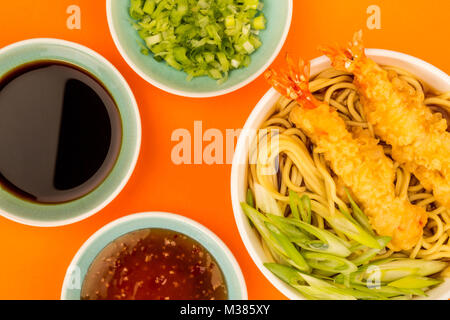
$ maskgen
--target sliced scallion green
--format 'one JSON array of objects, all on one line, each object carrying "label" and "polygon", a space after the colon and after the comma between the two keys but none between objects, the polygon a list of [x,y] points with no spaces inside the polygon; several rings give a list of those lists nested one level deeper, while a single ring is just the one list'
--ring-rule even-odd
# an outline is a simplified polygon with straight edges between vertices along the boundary
[{"label": "sliced scallion green", "polygon": [[301,254],[286,236],[277,228],[273,224],[266,222],[265,224],[271,235],[272,240],[280,246],[288,261],[291,264],[298,269],[307,273],[311,272],[311,269]]},{"label": "sliced scallion green", "polygon": [[261,236],[264,250],[270,254],[276,263],[264,264],[270,271],[309,299],[365,299],[370,300],[397,299],[408,299],[414,296],[426,296],[425,291],[431,287],[440,284],[443,280],[427,277],[438,273],[448,266],[446,262],[396,257],[372,261],[386,246],[391,241],[390,237],[375,236],[366,216],[348,194],[352,209],[352,213],[343,208],[331,215],[323,215],[327,222],[337,230],[349,236],[352,240],[346,240],[339,237],[331,231],[312,225],[312,212],[321,211],[316,201],[291,191],[289,195],[290,216],[285,218],[284,212],[289,212],[262,185],[254,183],[255,201],[251,189],[247,194],[247,203],[241,203],[244,212]]},{"label": "sliced scallion green", "polygon": [[409,289],[421,289],[433,286],[442,283],[442,281],[443,280],[426,277],[416,276],[408,276],[392,282],[387,285],[389,286],[398,288]]},{"label": "sliced scallion green", "polygon": [[365,230],[369,232],[370,234],[374,235],[374,233],[371,227],[368,219],[364,212],[362,211],[353,199],[350,194],[348,190],[346,188],[346,193],[349,201],[352,207],[353,215],[360,225],[365,228]]},{"label": "sliced scallion green", "polygon": [[305,233],[310,234],[318,239],[305,238],[303,239],[296,239],[295,243],[302,248],[309,251],[333,254],[342,257],[346,257],[352,253],[348,250],[349,244],[347,243],[330,232],[326,230],[318,228],[310,224],[291,218],[286,218],[278,217],[274,215],[268,214],[267,216],[270,221],[277,221],[281,223],[287,223],[293,225],[301,230]]},{"label": "sliced scallion green", "polygon": [[248,189],[247,191],[246,198],[246,203],[253,208],[255,207],[255,204],[253,194],[251,190],[252,189]]},{"label": "sliced scallion green", "polygon": [[250,55],[262,45],[259,35],[260,31],[266,28],[267,21],[262,11],[263,7],[262,0],[130,0],[129,13],[133,20],[132,24],[144,42],[147,50],[140,50],[144,54],[153,53],[154,58],[159,61],[163,60],[172,67],[178,70],[182,70],[188,74],[187,79],[202,76],[208,76],[222,83],[226,80],[230,71],[248,66],[251,60]]},{"label": "sliced scallion green", "polygon": [[309,265],[313,268],[319,270],[337,273],[342,273],[349,274],[356,271],[357,267],[350,261],[344,258],[329,254],[313,252],[309,252],[305,251],[303,255]]}]

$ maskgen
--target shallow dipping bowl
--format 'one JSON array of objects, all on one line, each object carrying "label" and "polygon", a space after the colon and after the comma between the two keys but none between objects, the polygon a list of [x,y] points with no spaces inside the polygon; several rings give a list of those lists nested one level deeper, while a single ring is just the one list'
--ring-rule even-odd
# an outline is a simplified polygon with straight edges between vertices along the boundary
[{"label": "shallow dipping bowl", "polygon": [[190,219],[174,214],[158,212],[149,212],[127,216],[114,221],[102,228],[89,238],[79,250],[73,259],[67,271],[63,284],[61,295],[61,299],[66,300],[79,300],[83,281],[90,265],[103,248],[122,235],[138,230],[151,228],[171,230],[185,235],[195,240],[203,246],[214,258],[217,262],[224,276],[228,293],[228,299],[233,300],[243,300],[247,299],[247,291],[245,281],[240,268],[236,260],[233,255],[223,242],[213,233],[209,229]]}]

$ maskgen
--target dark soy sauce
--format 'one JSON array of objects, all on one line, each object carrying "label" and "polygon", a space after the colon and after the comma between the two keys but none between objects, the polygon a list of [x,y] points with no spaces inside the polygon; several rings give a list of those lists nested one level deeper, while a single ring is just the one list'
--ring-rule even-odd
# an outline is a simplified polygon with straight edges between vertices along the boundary
[{"label": "dark soy sauce", "polygon": [[121,118],[114,100],[102,84],[91,75],[75,66],[47,60],[19,67],[0,79],[0,184],[9,191],[30,201],[41,203],[59,203],[71,201],[84,196],[100,185],[110,172],[116,161],[120,150],[122,135]]}]

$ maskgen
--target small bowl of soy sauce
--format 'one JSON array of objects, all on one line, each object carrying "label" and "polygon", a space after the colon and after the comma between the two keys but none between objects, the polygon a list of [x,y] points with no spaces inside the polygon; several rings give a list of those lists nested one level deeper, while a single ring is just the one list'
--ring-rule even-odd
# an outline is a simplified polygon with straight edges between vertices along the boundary
[{"label": "small bowl of soy sauce", "polygon": [[62,289],[61,299],[66,300],[240,300],[247,299],[246,284],[240,268],[232,253],[220,239],[208,229],[194,221],[178,215],[159,212],[148,212],[123,217],[103,227],[88,239],[78,251],[67,270]]},{"label": "small bowl of soy sauce", "polygon": [[101,210],[121,191],[131,175],[139,154],[141,135],[141,126],[138,108],[132,92],[125,80],[112,64],[95,52],[81,45],[57,39],[32,39],[13,44],[0,50],[0,215],[23,224],[38,226],[59,226],[79,221]]}]

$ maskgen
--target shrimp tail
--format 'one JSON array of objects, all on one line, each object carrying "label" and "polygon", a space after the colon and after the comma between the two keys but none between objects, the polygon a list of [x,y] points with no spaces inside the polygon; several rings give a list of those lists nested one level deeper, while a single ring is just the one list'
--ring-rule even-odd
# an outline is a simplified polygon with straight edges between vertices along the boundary
[{"label": "shrimp tail", "polygon": [[362,40],[362,29],[354,34],[353,40],[348,44],[347,48],[344,48],[337,45],[335,46],[330,46],[320,47],[319,50],[327,56],[329,57],[332,63],[333,67],[339,70],[350,72],[354,72],[358,66],[366,57]]},{"label": "shrimp tail", "polygon": [[312,94],[309,89],[310,66],[309,62],[306,62],[300,58],[298,63],[295,63],[293,59],[288,55],[286,55],[286,59],[288,67],[288,70],[280,73],[272,69],[267,70],[264,75],[267,81],[271,84],[273,88],[286,97],[290,99],[295,100],[302,106],[307,109],[313,109],[320,105],[320,103]]}]

